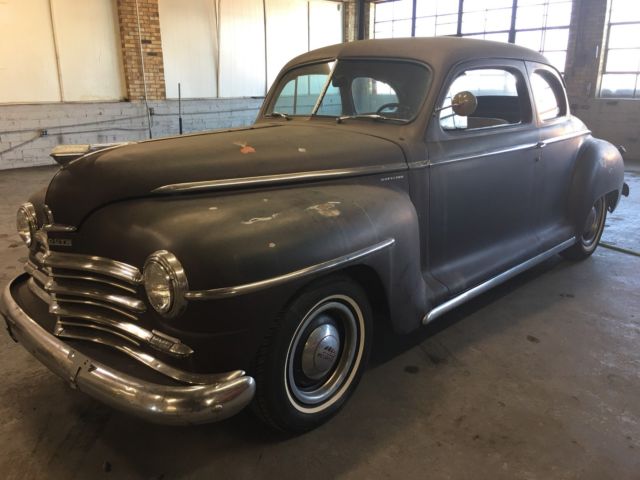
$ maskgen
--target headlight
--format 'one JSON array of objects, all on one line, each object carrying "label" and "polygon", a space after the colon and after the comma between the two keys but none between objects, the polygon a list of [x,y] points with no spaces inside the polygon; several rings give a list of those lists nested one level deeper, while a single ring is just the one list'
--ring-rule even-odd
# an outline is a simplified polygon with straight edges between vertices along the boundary
[{"label": "headlight", "polygon": [[171,253],[165,250],[155,252],[149,256],[145,263],[143,273],[145,289],[150,303],[155,310],[162,315],[168,318],[172,318],[180,314],[186,306],[185,294],[188,290],[188,282],[183,267],[175,256]]},{"label": "headlight", "polygon": [[18,210],[16,219],[17,231],[19,235],[28,247],[31,245],[34,236],[37,230],[37,218],[34,206],[30,203],[24,203]]}]

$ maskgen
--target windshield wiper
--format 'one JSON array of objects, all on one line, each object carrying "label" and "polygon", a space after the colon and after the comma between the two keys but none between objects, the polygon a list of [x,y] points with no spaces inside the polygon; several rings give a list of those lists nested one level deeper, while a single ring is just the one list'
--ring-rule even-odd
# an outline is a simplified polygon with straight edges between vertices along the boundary
[{"label": "windshield wiper", "polygon": [[274,111],[270,113],[265,115],[265,117],[274,117],[283,118],[288,121],[292,119],[291,118],[290,116],[286,114],[281,112]]},{"label": "windshield wiper", "polygon": [[336,123],[341,123],[345,120],[350,119],[368,119],[376,121],[389,121],[401,123],[408,123],[408,120],[404,119],[394,118],[378,114],[359,114],[355,115],[344,115],[336,118]]}]

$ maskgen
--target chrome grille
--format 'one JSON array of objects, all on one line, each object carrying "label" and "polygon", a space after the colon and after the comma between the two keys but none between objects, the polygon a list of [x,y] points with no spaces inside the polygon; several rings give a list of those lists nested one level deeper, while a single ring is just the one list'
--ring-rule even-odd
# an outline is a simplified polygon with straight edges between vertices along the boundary
[{"label": "chrome grille", "polygon": [[[46,233],[37,232],[24,270],[31,276],[28,282],[29,289],[39,298],[48,304],[50,313],[56,316],[55,336],[89,340],[108,345],[125,342],[133,348],[144,346],[149,346],[159,351],[178,357],[187,357],[194,351],[179,340],[156,330],[149,330],[140,326],[139,316],[146,311],[146,303],[140,299],[142,287],[142,274],[136,267],[104,257],[49,251]],[[111,339],[104,340],[105,335]]]}]

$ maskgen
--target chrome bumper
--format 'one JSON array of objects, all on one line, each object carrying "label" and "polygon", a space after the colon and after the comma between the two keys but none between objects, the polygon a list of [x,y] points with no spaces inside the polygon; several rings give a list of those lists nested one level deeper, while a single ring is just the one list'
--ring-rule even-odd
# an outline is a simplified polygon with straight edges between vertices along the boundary
[{"label": "chrome bumper", "polygon": [[167,385],[140,380],[95,361],[74,349],[42,328],[20,308],[11,295],[11,282],[4,290],[0,299],[0,312],[5,318],[10,335],[52,371],[70,383],[72,387],[84,392],[112,407],[156,423],[176,425],[198,424],[218,421],[236,414],[252,400],[255,389],[254,379],[240,370],[218,375],[203,375],[209,382],[201,384]]}]

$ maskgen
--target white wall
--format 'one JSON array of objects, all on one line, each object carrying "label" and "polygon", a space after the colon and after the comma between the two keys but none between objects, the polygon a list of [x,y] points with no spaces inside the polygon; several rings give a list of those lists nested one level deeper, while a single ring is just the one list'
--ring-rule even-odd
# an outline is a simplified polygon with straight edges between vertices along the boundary
[{"label": "white wall", "polygon": [[58,47],[64,101],[87,101],[120,99],[125,96],[119,32],[116,6],[114,0],[93,0],[89,1],[65,0],[51,0],[56,39]]},{"label": "white wall", "polygon": [[265,44],[263,4],[262,0],[222,0],[220,4],[220,48],[219,93],[221,97],[261,96],[265,94]]},{"label": "white wall", "polygon": [[186,9],[184,0],[159,0],[159,11],[167,98],[178,98],[178,82],[181,83],[182,96],[186,98],[208,98],[217,96],[217,86],[216,69],[217,59],[216,6],[214,0],[190,0]]},{"label": "white wall", "polygon": [[316,0],[189,0],[188,9],[184,0],[159,0],[161,29],[167,98],[177,98],[177,82],[182,83],[182,96],[186,98],[263,96],[285,63],[294,57],[310,49],[342,42],[342,5],[338,2]]},{"label": "white wall", "polygon": [[6,0],[0,3],[0,103],[60,101],[60,94],[48,0]]},{"label": "white wall", "polygon": [[337,2],[313,0],[309,2],[309,49],[313,50],[324,46],[341,43],[343,38],[342,4]]},{"label": "white wall", "polygon": [[[0,4],[0,103],[111,100],[122,98],[124,94],[124,86],[120,56],[120,49],[115,0],[95,0],[79,2],[75,0],[3,0]],[[56,59],[56,42],[58,55],[58,63]]]},{"label": "white wall", "polygon": [[269,88],[282,67],[295,56],[308,51],[309,40],[308,35],[308,2],[301,0],[266,0],[267,20],[267,81]]}]

